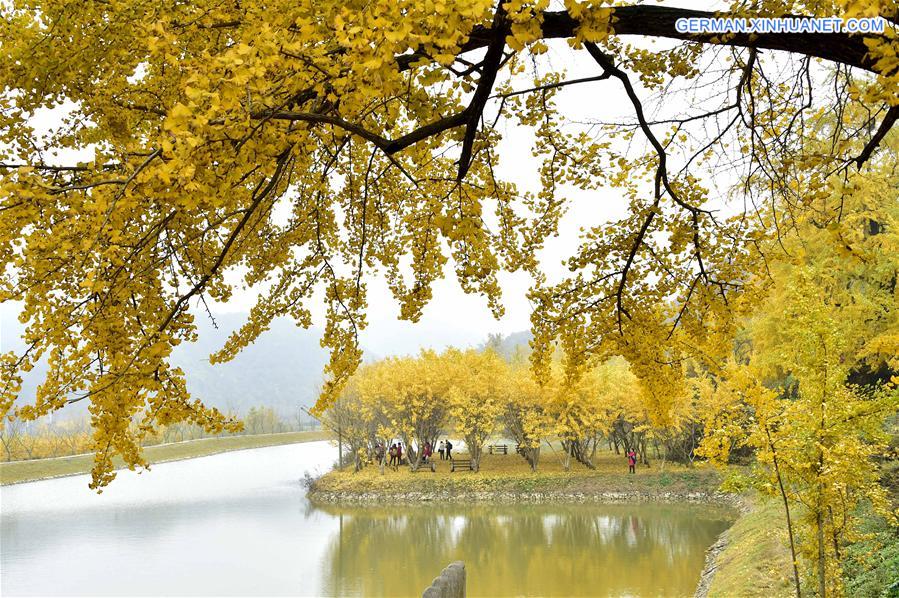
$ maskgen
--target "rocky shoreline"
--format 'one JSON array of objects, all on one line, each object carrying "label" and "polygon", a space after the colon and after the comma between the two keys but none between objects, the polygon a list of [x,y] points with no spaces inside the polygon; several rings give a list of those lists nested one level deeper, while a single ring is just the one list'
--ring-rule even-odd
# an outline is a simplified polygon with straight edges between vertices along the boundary
[{"label": "rocky shoreline", "polygon": [[[706,556],[704,566],[700,576],[700,580],[693,598],[707,598],[714,577],[717,572],[719,564],[718,559],[730,543],[730,535],[731,527],[721,533],[716,540],[706,551]],[[740,516],[743,516],[750,512],[752,508],[750,504],[744,497],[736,495],[730,495],[734,498],[733,505],[740,512]]]},{"label": "rocky shoreline", "polygon": [[706,598],[711,587],[711,583],[717,571],[718,565],[718,558],[728,545],[729,541],[728,530],[725,530],[707,550],[704,567],[700,575],[700,580],[694,595],[695,598]]}]

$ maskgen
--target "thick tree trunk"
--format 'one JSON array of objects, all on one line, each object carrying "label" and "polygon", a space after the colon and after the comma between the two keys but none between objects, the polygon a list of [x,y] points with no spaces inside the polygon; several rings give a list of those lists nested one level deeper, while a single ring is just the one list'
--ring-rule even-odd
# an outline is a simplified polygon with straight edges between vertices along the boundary
[{"label": "thick tree trunk", "polygon": [[421,461],[422,453],[421,449],[417,450],[412,450],[411,445],[407,445],[404,453],[408,461],[411,471],[417,471],[421,465]]},{"label": "thick tree trunk", "polygon": [[536,472],[538,465],[540,453],[540,445],[534,448],[525,448],[526,455],[526,459],[531,468],[532,472]]},{"label": "thick tree trunk", "polygon": [[[562,448],[562,452],[560,458],[560,463],[566,472],[570,470],[570,442],[562,440],[561,442]],[[556,452],[549,441],[545,440],[547,444],[554,453]]]},{"label": "thick tree trunk", "polygon": [[582,444],[578,439],[574,441],[570,441],[571,452],[576,460],[590,469],[595,469],[595,466],[586,454],[588,447],[586,444]]}]

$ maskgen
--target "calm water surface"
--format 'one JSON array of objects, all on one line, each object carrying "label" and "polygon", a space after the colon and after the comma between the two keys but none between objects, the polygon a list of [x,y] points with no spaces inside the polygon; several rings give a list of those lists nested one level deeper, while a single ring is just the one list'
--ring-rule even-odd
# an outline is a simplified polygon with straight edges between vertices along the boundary
[{"label": "calm water surface", "polygon": [[711,508],[674,505],[469,506],[435,505],[387,508],[314,508],[306,501],[300,479],[305,471],[322,472],[335,460],[336,450],[322,442],[249,450],[154,466],[151,473],[123,472],[102,496],[88,491],[86,475],[4,487],[0,491],[0,595],[298,595],[325,596],[418,595],[449,561],[466,561],[469,595],[691,596],[702,568],[704,551],[733,519],[729,512]]}]

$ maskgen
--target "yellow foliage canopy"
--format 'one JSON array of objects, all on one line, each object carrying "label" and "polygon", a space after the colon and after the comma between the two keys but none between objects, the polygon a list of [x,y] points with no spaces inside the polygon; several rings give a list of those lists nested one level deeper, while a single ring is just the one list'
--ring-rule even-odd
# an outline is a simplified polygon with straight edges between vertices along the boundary
[{"label": "yellow foliage canopy", "polygon": [[[11,411],[23,373],[45,358],[50,372],[22,417],[39,417],[72,401],[89,400],[97,455],[94,487],[112,480],[112,455],[141,466],[140,441],[157,427],[184,420],[215,430],[239,425],[188,395],[182,374],[167,361],[174,345],[194,339],[194,313],[206,299],[226,302],[234,290],[225,273],[241,272],[243,285],[266,289],[246,323],[212,359],[229,360],[282,315],[310,326],[309,301],[322,296],[328,310],[323,343],[333,351],[320,409],[332,403],[361,360],[357,333],[365,326],[366,276],[374,271],[385,277],[406,319],[416,321],[450,258],[463,289],[483,295],[496,315],[502,313],[497,273],[522,270],[532,275],[537,370],[558,341],[568,353],[573,376],[590,358],[622,354],[641,378],[686,356],[701,335],[712,358],[724,348],[739,304],[749,247],[771,231],[744,217],[718,217],[706,206],[710,194],[702,179],[725,154],[746,178],[768,176],[774,193],[790,193],[770,167],[769,153],[791,147],[791,168],[805,169],[811,181],[836,165],[868,162],[898,115],[896,34],[833,34],[823,45],[815,35],[726,36],[678,33],[675,19],[707,13],[639,4],[609,8],[606,3],[566,1],[564,10],[549,11],[548,1],[301,0],[288,2],[85,2],[14,0],[0,6],[0,300],[22,301],[27,350],[0,356],[0,415]],[[561,185],[592,191],[603,185],[617,186],[630,205],[626,218],[585,232],[583,247],[570,261],[571,278],[548,286],[536,256],[566,208]],[[554,98],[569,83],[545,55],[549,45],[592,62],[596,80],[623,92],[634,109],[634,126],[569,127]],[[811,77],[830,77],[839,104],[867,107],[863,124],[837,130],[824,157],[802,148],[804,115],[835,102],[812,94]],[[532,129],[540,186],[529,191],[496,176],[504,125]],[[712,73],[717,90],[702,112],[650,123],[640,96],[670,86],[699,87],[703,73]],[[759,2],[759,12],[829,16],[879,15],[896,20],[896,0],[809,2]],[[797,69],[775,82],[764,68],[764,51],[786,51]],[[36,130],[34,117],[62,105],[64,117],[46,132]],[[676,41],[654,53],[627,43],[632,35]],[[810,56],[847,66],[828,73],[811,64]],[[619,149],[632,140],[636,129],[642,137],[632,152]],[[728,148],[751,148],[745,161]],[[750,16],[737,1],[732,14]],[[734,47],[717,55],[703,49]]]}]

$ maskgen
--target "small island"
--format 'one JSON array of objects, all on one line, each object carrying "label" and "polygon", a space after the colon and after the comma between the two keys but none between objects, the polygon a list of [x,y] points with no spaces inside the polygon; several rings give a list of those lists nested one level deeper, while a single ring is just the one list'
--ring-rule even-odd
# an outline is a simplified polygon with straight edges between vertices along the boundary
[{"label": "small island", "polygon": [[[414,473],[407,465],[395,470],[386,466],[382,473],[377,464],[371,464],[356,473],[349,467],[330,472],[315,481],[310,490],[310,499],[316,502],[375,504],[382,503],[413,503],[433,501],[548,502],[620,502],[643,501],[687,501],[739,506],[743,500],[737,495],[720,491],[721,474],[711,467],[689,467],[675,463],[667,463],[664,467],[640,465],[635,475],[627,475],[626,456],[604,451],[593,459],[594,470],[582,466],[566,471],[557,460],[545,459],[537,473],[531,470],[524,458],[512,452],[508,454],[489,454],[482,456],[480,472],[462,471],[451,472],[451,461],[434,460],[435,472],[426,467]],[[471,456],[467,453],[460,453],[457,460],[466,460]]]}]

